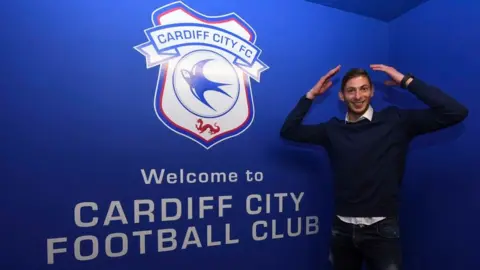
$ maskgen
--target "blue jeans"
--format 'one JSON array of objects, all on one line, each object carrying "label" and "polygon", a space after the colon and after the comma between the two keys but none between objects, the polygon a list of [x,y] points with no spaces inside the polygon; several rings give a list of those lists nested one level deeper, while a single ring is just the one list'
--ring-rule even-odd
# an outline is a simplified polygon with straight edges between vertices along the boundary
[{"label": "blue jeans", "polygon": [[365,262],[368,270],[402,270],[402,258],[398,218],[394,217],[388,218],[368,226],[364,225],[355,225],[346,223],[335,217],[332,229],[332,233],[330,259],[334,270],[361,270],[363,262]]}]

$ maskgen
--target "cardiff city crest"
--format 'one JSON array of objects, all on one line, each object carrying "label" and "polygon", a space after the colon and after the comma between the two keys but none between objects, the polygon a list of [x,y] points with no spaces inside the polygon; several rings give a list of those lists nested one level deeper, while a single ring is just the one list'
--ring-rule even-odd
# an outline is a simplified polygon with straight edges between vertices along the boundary
[{"label": "cardiff city crest", "polygon": [[255,45],[256,34],[252,27],[234,13],[218,16],[207,16],[196,11],[179,1],[156,9],[151,16],[153,27],[144,30],[148,41],[133,48],[145,56],[147,68],[159,66],[159,72],[154,100],[154,109],[161,122],[171,130],[194,141],[208,149],[220,142],[239,135],[252,124],[254,117],[254,105],[251,88],[250,79],[260,82],[260,73],[270,68],[258,59],[262,51]]}]

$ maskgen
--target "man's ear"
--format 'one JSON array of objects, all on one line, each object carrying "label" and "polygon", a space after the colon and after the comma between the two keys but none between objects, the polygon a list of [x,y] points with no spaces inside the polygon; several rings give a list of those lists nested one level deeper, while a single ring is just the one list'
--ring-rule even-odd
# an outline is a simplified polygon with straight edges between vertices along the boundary
[{"label": "man's ear", "polygon": [[344,95],[342,91],[340,91],[338,92],[339,98],[343,103],[345,100]]}]

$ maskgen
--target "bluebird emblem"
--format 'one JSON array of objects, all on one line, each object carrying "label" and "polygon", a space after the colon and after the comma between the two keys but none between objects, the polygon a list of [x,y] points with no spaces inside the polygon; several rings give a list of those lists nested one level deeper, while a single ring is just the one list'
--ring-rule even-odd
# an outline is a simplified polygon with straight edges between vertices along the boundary
[{"label": "bluebird emblem", "polygon": [[158,67],[159,71],[153,105],[157,117],[163,125],[176,134],[183,136],[207,149],[240,135],[250,127],[254,119],[254,100],[250,80],[260,81],[260,74],[270,68],[259,59],[261,51],[255,44],[257,36],[253,28],[244,20],[235,13],[211,16],[200,13],[180,1],[176,1],[154,10],[151,15],[153,26],[144,31],[148,41],[135,46],[134,49],[145,57],[147,68]]},{"label": "bluebird emblem", "polygon": [[195,64],[192,71],[187,71],[189,70],[182,69],[182,75],[187,82],[193,95],[200,101],[211,109],[216,111],[209,103],[205,97],[205,91],[213,91],[227,96],[233,98],[229,94],[219,87],[229,84],[224,83],[220,83],[212,81],[205,77],[203,70],[204,65],[213,59],[207,59],[205,60],[201,60],[199,63]]}]

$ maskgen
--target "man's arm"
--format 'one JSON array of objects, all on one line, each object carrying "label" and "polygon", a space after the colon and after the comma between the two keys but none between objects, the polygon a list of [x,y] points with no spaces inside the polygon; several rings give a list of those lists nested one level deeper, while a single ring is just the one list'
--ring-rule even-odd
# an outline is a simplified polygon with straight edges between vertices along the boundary
[{"label": "man's arm", "polygon": [[445,93],[435,86],[429,85],[419,79],[415,78],[407,81],[407,89],[419,99],[426,104],[430,108],[426,109],[400,110],[400,115],[409,133],[414,136],[436,131],[445,128],[452,126],[461,122],[468,116],[468,109],[456,100]]},{"label": "man's arm", "polygon": [[297,142],[308,143],[323,145],[327,142],[326,124],[324,123],[313,125],[305,125],[301,123],[312,105],[314,98],[321,95],[326,92],[325,91],[331,87],[332,83],[330,79],[339,71],[341,66],[337,65],[336,67],[330,70],[323,76],[320,79],[311,90],[298,101],[294,109],[288,115],[280,131],[280,136],[285,139]]},{"label": "man's arm", "polygon": [[[463,121],[468,115],[468,109],[457,101],[436,87],[427,84],[417,78],[413,78],[405,76],[392,67],[381,64],[371,64],[371,68],[376,71],[383,71],[392,79],[384,83],[391,86],[400,86],[407,89],[423,102],[431,108],[418,110],[400,110],[400,116],[407,129],[409,134],[412,136],[428,133],[452,126]],[[405,79],[407,79],[404,86],[402,85]]]},{"label": "man's arm", "polygon": [[280,132],[280,136],[285,139],[297,142],[305,143],[309,143],[321,145],[325,144],[328,138],[326,132],[325,123],[322,123],[314,125],[306,125],[302,124],[303,119],[309,110],[311,106],[313,101],[311,96],[308,94],[300,99],[294,108],[289,114],[286,119],[282,127]]}]

